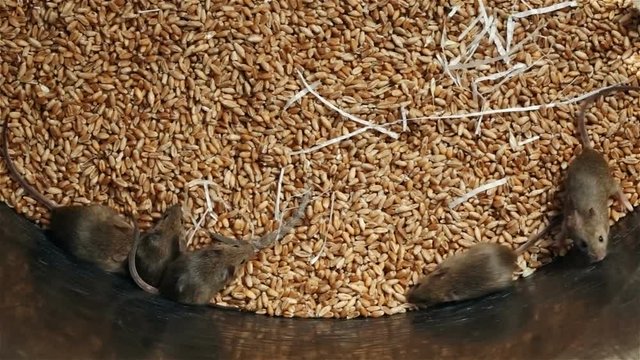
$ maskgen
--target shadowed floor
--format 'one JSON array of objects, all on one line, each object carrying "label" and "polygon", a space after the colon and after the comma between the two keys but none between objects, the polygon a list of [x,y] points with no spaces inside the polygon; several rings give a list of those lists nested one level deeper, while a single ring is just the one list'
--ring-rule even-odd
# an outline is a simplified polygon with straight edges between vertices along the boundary
[{"label": "shadowed floor", "polygon": [[412,359],[416,358],[463,359],[640,359],[640,213],[630,214],[613,228],[610,255],[600,264],[589,266],[581,255],[572,253],[538,271],[528,279],[520,280],[512,290],[475,301],[377,319],[334,320],[284,319],[210,308],[195,308],[182,306],[142,293],[126,278],[108,274],[69,259],[47,240],[37,228],[4,204],[0,204],[0,281],[0,358],[62,358],[67,359],[86,358],[167,358],[276,359],[285,358],[308,359]]}]

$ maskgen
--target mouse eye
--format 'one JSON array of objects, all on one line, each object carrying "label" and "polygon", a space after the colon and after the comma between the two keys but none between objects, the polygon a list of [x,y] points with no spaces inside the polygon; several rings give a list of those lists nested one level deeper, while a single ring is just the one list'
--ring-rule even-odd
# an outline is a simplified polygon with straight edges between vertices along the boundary
[{"label": "mouse eye", "polygon": [[599,236],[599,239],[598,239],[601,244],[602,242],[603,244],[604,240],[603,236]]}]

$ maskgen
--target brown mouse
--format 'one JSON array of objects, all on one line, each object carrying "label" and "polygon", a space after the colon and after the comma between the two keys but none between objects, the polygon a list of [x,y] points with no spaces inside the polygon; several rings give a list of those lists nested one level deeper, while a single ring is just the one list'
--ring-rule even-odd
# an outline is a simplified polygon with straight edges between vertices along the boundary
[{"label": "brown mouse", "polygon": [[258,251],[272,245],[280,237],[286,234],[301,221],[312,193],[308,191],[303,197],[298,208],[291,218],[278,229],[260,238],[249,241],[236,240],[217,234],[211,234],[217,242],[205,248],[189,252],[185,251],[175,260],[170,263],[165,272],[158,288],[150,286],[145,287],[146,291],[156,294],[160,294],[170,299],[184,304],[203,305],[208,304],[213,297],[229,283],[233,280],[237,270]]},{"label": "brown mouse", "polygon": [[637,26],[640,19],[640,0],[633,0],[628,12],[622,16],[621,16],[619,21],[623,26],[628,27],[633,27]]},{"label": "brown mouse", "polygon": [[166,209],[161,218],[147,231],[141,237],[135,220],[134,225],[135,240],[130,252],[128,260],[129,272],[135,283],[142,289],[146,291],[153,291],[153,287],[157,287],[168,264],[178,257],[184,246],[184,229],[182,221],[182,208],[178,203]]},{"label": "brown mouse", "polygon": [[614,91],[640,90],[640,87],[620,85],[604,89],[584,100],[580,108],[577,119],[583,150],[569,165],[565,182],[564,208],[563,212],[564,218],[561,232],[559,236],[563,241],[567,238],[571,238],[583,252],[587,253],[592,263],[601,261],[606,257],[609,237],[609,214],[608,199],[615,195],[623,206],[629,211],[633,211],[633,207],[612,175],[607,162],[603,156],[591,146],[585,126],[585,118],[584,114],[586,107],[599,97]]},{"label": "brown mouse", "polygon": [[12,176],[27,192],[31,196],[47,208],[51,213],[49,231],[55,243],[59,246],[79,259],[92,263],[104,270],[109,272],[124,273],[128,254],[133,243],[133,228],[126,220],[110,207],[97,204],[82,206],[59,206],[46,198],[26,181],[20,174],[13,163],[9,155],[8,120],[5,120],[3,127],[4,138],[3,151],[8,170]]},{"label": "brown mouse", "polygon": [[422,307],[432,306],[437,304],[474,299],[506,289],[513,284],[513,273],[516,268],[517,257],[523,253],[532,245],[549,232],[551,228],[560,223],[561,218],[557,217],[539,233],[530,236],[529,240],[519,247],[515,251],[504,245],[496,243],[480,243],[473,246],[466,251],[449,256],[432,272],[420,279],[417,285],[410,289],[407,293],[407,301]]}]

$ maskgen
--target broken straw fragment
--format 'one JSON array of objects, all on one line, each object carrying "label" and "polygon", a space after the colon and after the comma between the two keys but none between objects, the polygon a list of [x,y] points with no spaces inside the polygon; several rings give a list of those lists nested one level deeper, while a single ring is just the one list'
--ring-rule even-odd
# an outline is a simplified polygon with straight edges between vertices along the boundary
[{"label": "broken straw fragment", "polygon": [[449,70],[467,69],[474,69],[480,66],[485,65],[491,64],[495,62],[502,61],[509,62],[511,57],[514,56],[515,52],[519,50],[532,39],[536,37],[544,24],[540,25],[532,32],[525,38],[518,43],[513,47],[507,50],[506,54],[495,57],[489,58],[461,64],[450,65]]},{"label": "broken straw fragment", "polygon": [[342,141],[367,131],[368,130],[374,127],[366,126],[368,127],[363,127],[349,133],[327,140],[327,141],[307,149],[291,152],[290,155],[297,155],[309,153],[320,149],[333,144],[338,143]]},{"label": "broken straw fragment", "polygon": [[513,68],[512,71],[499,82],[486,92],[492,92],[499,88],[499,87],[511,78],[521,74],[533,67],[541,63],[545,56],[543,56],[543,57],[537,60],[530,65],[528,66],[525,65],[526,64],[518,63],[523,65],[524,66],[518,66],[517,68]]},{"label": "broken straw fragment", "polygon": [[308,88],[304,88],[290,98],[283,109],[283,111],[286,110],[296,102],[298,101],[307,94],[309,93],[309,89],[310,88],[314,90],[319,86],[320,82],[321,81],[317,81],[313,83]]},{"label": "broken straw fragment", "polygon": [[207,209],[201,216],[200,218],[190,233],[187,239],[186,246],[190,246],[197,231],[200,230],[205,219],[207,214],[209,214],[209,210]]},{"label": "broken straw fragment", "polygon": [[437,60],[441,65],[446,75],[447,75],[451,78],[452,82],[456,84],[457,86],[461,86],[460,85],[457,80],[449,70],[449,66],[445,57],[443,55],[441,58],[440,54],[436,54],[436,58]]},{"label": "broken straw fragment", "polygon": [[282,186],[283,179],[284,173],[285,168],[284,167],[280,169],[280,172],[277,185],[276,196],[275,207],[274,212],[275,220],[277,221],[281,221],[280,203]]},{"label": "broken straw fragment", "polygon": [[478,0],[478,10],[480,14],[481,18],[486,27],[489,20],[484,4],[482,0]]},{"label": "broken straw fragment", "polygon": [[[479,15],[475,18],[480,20],[484,24],[483,29],[480,36],[481,37],[487,32],[489,32],[489,41],[494,43],[499,54],[502,56],[506,55],[507,52],[502,44],[501,39],[499,36],[497,26],[498,18],[492,16],[488,16],[486,9],[482,0],[478,0],[478,9]],[[473,50],[472,55],[479,45],[479,43],[474,45],[475,39],[472,43]],[[507,57],[503,59],[508,63],[511,59]]]},{"label": "broken straw fragment", "polygon": [[[221,202],[225,208],[229,209],[229,205],[222,199],[217,196],[212,197],[209,191],[209,185],[215,186],[216,188],[217,184],[211,181],[203,179],[198,179],[194,180],[186,184],[186,190],[188,193],[188,189],[194,186],[203,186],[204,188],[206,205],[206,209],[197,222],[192,218],[194,227],[193,228],[187,237],[187,247],[191,244],[195,235],[201,228],[207,215],[208,215],[215,221],[219,220],[213,208],[213,200]],[[186,198],[186,192],[185,194],[185,200]]]},{"label": "broken straw fragment", "polygon": [[466,36],[475,26],[479,20],[479,17],[476,17],[465,29],[459,36],[457,39],[458,42],[462,41]]},{"label": "broken straw fragment", "polygon": [[509,51],[511,42],[513,38],[513,34],[515,29],[515,24],[514,19],[519,19],[527,17],[533,15],[540,15],[559,10],[568,7],[574,7],[578,6],[577,1],[566,1],[564,2],[545,7],[540,8],[536,8],[524,11],[513,14],[508,18],[507,23],[507,34],[506,45],[507,51]]},{"label": "broken straw fragment", "polygon": [[482,192],[484,192],[496,187],[506,184],[508,177],[506,177],[501,179],[489,182],[476,188],[456,199],[455,199],[449,203],[449,208],[452,209],[456,207],[466,201]]},{"label": "broken straw fragment", "polygon": [[162,10],[157,8],[155,9],[143,10],[137,11],[139,12],[136,14],[142,15],[140,14],[145,14],[149,13],[158,12]]},{"label": "broken straw fragment", "polygon": [[487,19],[488,23],[485,23],[485,25],[481,32],[476,35],[469,46],[466,53],[464,57],[464,61],[462,61],[466,63],[469,59],[471,59],[480,45],[482,39],[490,30],[493,23],[495,19],[492,16]]},{"label": "broken straw fragment", "polygon": [[308,84],[303,75],[299,70],[298,73],[301,80],[310,93],[314,95],[321,102],[331,109],[337,112],[343,116],[351,120],[360,124],[365,125],[369,128],[372,128],[391,137],[395,139],[399,139],[399,134],[387,129],[383,126],[374,124],[370,122],[357,117],[339,108],[335,105],[330,102],[320,95]]},{"label": "broken straw fragment", "polygon": [[446,49],[447,37],[447,30],[446,24],[442,31],[441,39],[440,40],[440,44],[442,52],[442,57],[440,54],[436,54],[436,59],[441,65],[445,74],[449,76],[454,83],[458,86],[460,86],[460,84],[450,71],[448,61],[445,53]]},{"label": "broken straw fragment", "polygon": [[[319,259],[324,250],[324,249],[326,245],[326,236],[322,234],[323,241],[321,247],[321,248],[318,253],[314,257],[310,259],[310,264],[312,265],[316,263]],[[332,192],[331,199],[330,211],[329,216],[329,220],[326,230],[325,228],[325,232],[328,228],[328,226],[332,224],[333,215],[334,209],[335,196],[335,192]]]},{"label": "broken straw fragment", "polygon": [[407,112],[404,106],[401,106],[401,114],[403,122],[402,123],[402,131],[405,132],[408,130],[407,121]]},{"label": "broken straw fragment", "polygon": [[514,151],[518,150],[519,146],[519,145],[516,139],[511,130],[509,130],[509,135],[508,137],[510,146],[513,151]]},{"label": "broken straw fragment", "polygon": [[532,142],[536,141],[541,137],[537,135],[519,142],[518,145],[519,146],[523,146]]},{"label": "broken straw fragment", "polygon": [[450,18],[454,16],[460,8],[460,6],[458,5],[454,5],[456,6],[453,6],[451,10],[448,14],[449,19]]},{"label": "broken straw fragment", "polygon": [[[518,107],[498,109],[490,109],[483,111],[459,114],[445,115],[438,115],[406,119],[406,121],[439,120],[468,118],[477,117],[483,115],[491,115],[516,112],[525,112],[536,111],[545,108],[553,108],[564,105],[567,105],[579,102],[595,94],[607,89],[621,85],[627,82],[626,81],[609,86],[603,87],[581,95],[562,101],[539,105],[533,105],[525,107]],[[398,124],[404,121],[400,119],[384,125],[389,126],[393,124]]]},{"label": "broken straw fragment", "polygon": [[[406,119],[406,122],[410,122],[429,120],[437,120],[456,119],[480,117],[489,115],[518,112],[525,112],[536,111],[545,108],[552,108],[564,105],[567,105],[579,102],[605,89],[623,84],[627,81],[609,86],[603,87],[567,100],[539,105],[534,105],[526,107],[520,107],[497,109],[490,109],[477,112],[457,114],[447,115],[435,115],[431,116]],[[325,142],[310,148],[292,152],[289,155],[296,155],[310,153],[325,147],[345,140],[371,129],[371,127],[363,127],[346,134],[330,139]],[[386,124],[383,126],[389,126],[395,124],[400,124],[405,122],[404,118]]]},{"label": "broken straw fragment", "polygon": [[568,7],[578,7],[578,1],[567,1],[541,8],[536,8],[524,11],[510,15],[514,18],[522,18],[527,17],[533,15],[539,15],[559,10]]},{"label": "broken straw fragment", "polygon": [[[494,43],[499,54],[502,56],[506,55],[507,52],[502,44],[501,40],[498,33],[497,24],[497,20],[492,23],[491,29],[489,35],[489,41]],[[511,59],[507,58],[507,63]]]},{"label": "broken straw fragment", "polygon": [[495,73],[485,76],[480,77],[474,80],[475,85],[476,84],[487,80],[496,80],[503,77],[508,77],[514,72],[518,71],[518,70],[526,68],[526,64],[522,63],[517,63],[517,64],[510,68],[510,69],[500,72]]},{"label": "broken straw fragment", "polygon": [[540,136],[536,135],[530,138],[521,141],[517,140],[513,134],[510,129],[509,132],[509,143],[512,150],[515,151],[520,150],[523,146],[533,142],[539,140]]}]

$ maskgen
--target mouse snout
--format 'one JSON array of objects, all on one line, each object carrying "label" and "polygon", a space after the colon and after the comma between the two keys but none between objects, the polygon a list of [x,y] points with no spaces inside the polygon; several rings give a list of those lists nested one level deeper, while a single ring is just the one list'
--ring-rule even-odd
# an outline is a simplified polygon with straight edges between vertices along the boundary
[{"label": "mouse snout", "polygon": [[166,209],[163,215],[161,223],[164,224],[160,226],[171,228],[176,228],[181,227],[182,221],[182,216],[183,214],[181,205],[174,205]]},{"label": "mouse snout", "polygon": [[595,243],[588,247],[587,250],[588,255],[592,263],[594,263],[602,261],[607,255],[607,250],[606,243],[600,242],[595,242]]},{"label": "mouse snout", "polygon": [[594,250],[596,251],[591,251],[590,250],[589,255],[591,262],[592,263],[596,263],[601,261],[605,259],[607,254],[606,251],[607,250]]},{"label": "mouse snout", "polygon": [[608,241],[608,231],[605,229],[597,232],[593,239],[589,244],[589,250],[588,252],[592,263],[600,262],[600,261],[604,260],[607,255]]},{"label": "mouse snout", "polygon": [[180,204],[176,204],[171,206],[166,209],[166,216],[177,216],[181,217],[182,213],[182,208]]},{"label": "mouse snout", "polygon": [[580,239],[575,241],[575,244],[581,252],[585,253],[588,256],[591,263],[595,263],[603,260],[606,256],[607,252],[606,247],[602,246],[603,244],[598,243],[592,244],[592,246],[585,241]]}]

